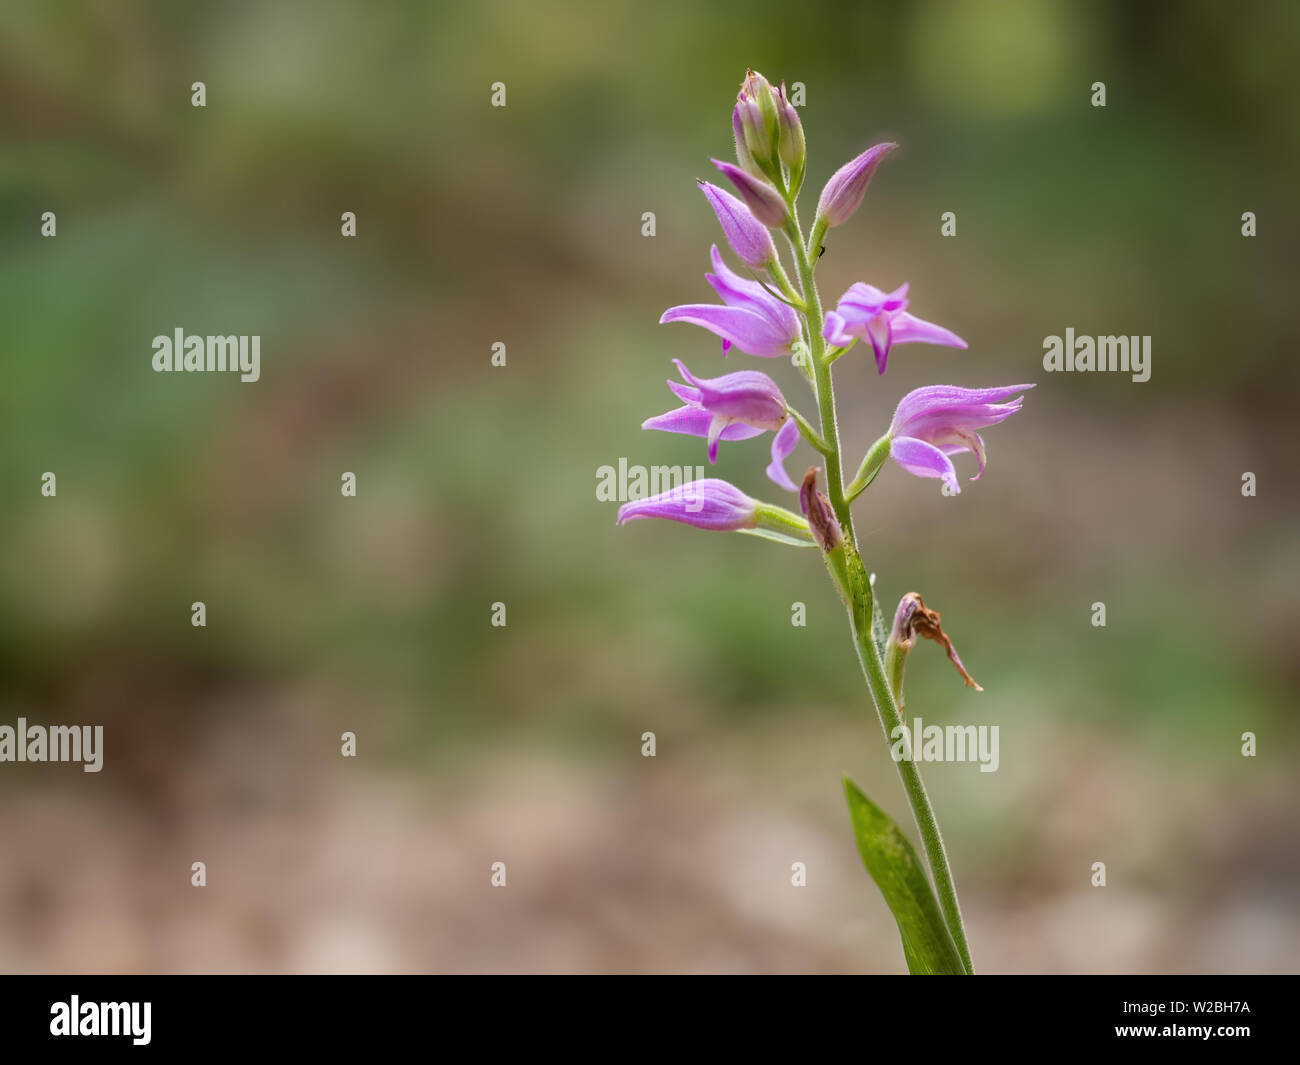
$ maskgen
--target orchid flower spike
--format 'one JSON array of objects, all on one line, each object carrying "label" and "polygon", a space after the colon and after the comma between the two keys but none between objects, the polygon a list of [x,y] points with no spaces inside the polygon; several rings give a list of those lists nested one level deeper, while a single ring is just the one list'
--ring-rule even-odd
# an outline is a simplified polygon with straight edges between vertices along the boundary
[{"label": "orchid flower spike", "polygon": [[683,321],[703,327],[721,337],[724,356],[733,344],[746,353],[760,357],[790,357],[795,343],[801,336],[800,321],[796,311],[756,281],[742,277],[727,268],[714,244],[710,252],[714,273],[706,275],[706,279],[723,301],[723,305],[705,304],[682,305],[670,308],[661,316],[660,323]]},{"label": "orchid flower spike", "polygon": [[818,222],[830,227],[837,226],[848,220],[858,210],[875,170],[884,157],[897,147],[896,143],[884,142],[870,148],[837,170],[827,182],[820,195],[816,218]]},{"label": "orchid flower spike", "polygon": [[870,339],[879,375],[885,372],[889,352],[893,344],[919,342],[962,348],[968,347],[963,339],[945,328],[908,314],[907,283],[889,293],[858,281],[843,294],[835,310],[826,314],[822,337],[831,344],[845,347],[856,339]]},{"label": "orchid flower spike", "polygon": [[698,184],[716,215],[729,245],[741,260],[754,269],[766,270],[776,258],[777,252],[768,228],[758,221],[744,202],[716,185],[701,180]]},{"label": "orchid flower spike", "polygon": [[786,402],[776,383],[767,374],[757,371],[742,371],[710,379],[695,378],[680,360],[674,360],[685,384],[669,380],[667,385],[685,405],[645,421],[641,427],[707,438],[709,463],[716,464],[718,441],[747,439],[767,430],[777,430],[772,445],[772,462],[766,473],[774,482],[792,492],[796,488],[784,470],[784,461],[794,450],[798,441],[798,427],[788,414]]},{"label": "orchid flower spike", "polygon": [[976,455],[979,469],[972,480],[978,480],[984,471],[986,460],[984,442],[976,430],[998,424],[1021,409],[1023,397],[1018,394],[1036,386],[1030,383],[988,389],[968,389],[952,386],[927,386],[908,393],[899,403],[889,430],[890,457],[906,471],[916,476],[941,479],[951,492],[959,494],[960,488],[950,456],[969,451]]}]

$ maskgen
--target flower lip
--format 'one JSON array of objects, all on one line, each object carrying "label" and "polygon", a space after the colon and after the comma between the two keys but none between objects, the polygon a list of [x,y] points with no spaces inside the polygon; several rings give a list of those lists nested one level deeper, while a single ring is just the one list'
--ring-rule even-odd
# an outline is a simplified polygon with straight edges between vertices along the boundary
[{"label": "flower lip", "polygon": [[800,488],[792,480],[785,469],[784,462],[796,449],[800,436],[798,425],[793,418],[789,418],[773,437],[771,448],[771,461],[765,472],[769,479],[780,487],[792,492],[797,492]]}]

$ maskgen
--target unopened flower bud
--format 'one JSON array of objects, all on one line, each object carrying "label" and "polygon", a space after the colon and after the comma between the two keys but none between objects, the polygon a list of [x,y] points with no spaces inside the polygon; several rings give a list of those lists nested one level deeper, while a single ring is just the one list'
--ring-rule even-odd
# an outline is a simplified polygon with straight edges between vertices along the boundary
[{"label": "unopened flower bud", "polygon": [[772,177],[779,167],[778,156],[780,129],[779,110],[776,96],[772,87],[763,75],[751,70],[747,74],[740,91],[737,103],[743,142],[750,156],[761,172]]},{"label": "unopened flower bud", "polygon": [[741,169],[757,177],[763,178],[763,173],[754,160],[746,144],[744,126],[742,120],[742,112],[745,106],[742,102],[738,101],[733,110],[732,123],[736,149],[737,160]]},{"label": "unopened flower bud", "polygon": [[685,482],[655,496],[626,503],[619,510],[616,522],[620,525],[635,519],[656,518],[674,521],[711,531],[736,531],[755,527],[758,523],[758,502],[727,482],[717,479],[707,478]]},{"label": "unopened flower bud", "polygon": [[752,212],[745,203],[726,191],[710,183],[701,181],[698,184],[716,215],[730,247],[746,264],[756,269],[766,269],[776,257],[776,250],[769,230],[753,216]]},{"label": "unopened flower bud", "polygon": [[779,156],[789,171],[791,196],[796,195],[802,183],[806,162],[806,143],[800,119],[796,110],[788,98],[783,82],[777,96],[778,115],[780,128],[779,141]]},{"label": "unopened flower bud", "polygon": [[843,544],[842,532],[828,498],[817,489],[816,482],[818,467],[810,467],[807,472],[800,488],[800,504],[801,510],[807,519],[815,540],[825,553],[830,553]]},{"label": "unopened flower bud", "polygon": [[817,218],[827,226],[837,226],[848,220],[860,206],[874,171],[884,156],[896,148],[896,144],[887,142],[876,145],[861,154],[835,172],[824,187],[819,199]]},{"label": "unopened flower bud", "polygon": [[748,533],[790,545],[808,547],[813,543],[807,521],[789,510],[753,499],[731,484],[718,479],[707,478],[685,482],[655,496],[626,503],[619,510],[616,524],[623,525],[632,520],[654,518],[672,521],[711,531]]},{"label": "unopened flower bud", "polygon": [[788,215],[788,207],[780,193],[769,183],[732,164],[714,160],[714,164],[731,182],[754,217],[769,228],[779,228],[783,226]]}]

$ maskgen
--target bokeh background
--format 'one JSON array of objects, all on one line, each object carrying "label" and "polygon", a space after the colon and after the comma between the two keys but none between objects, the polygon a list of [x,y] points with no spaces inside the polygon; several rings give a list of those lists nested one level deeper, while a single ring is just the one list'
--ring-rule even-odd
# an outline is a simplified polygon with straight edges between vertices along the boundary
[{"label": "bokeh background", "polygon": [[[641,419],[666,409],[672,356],[704,375],[724,370],[712,337],[656,321],[665,306],[711,298],[702,276],[718,229],[693,180],[730,151],[729,108],[747,65],[807,88],[808,202],[835,167],[884,135],[901,141],[852,224],[834,232],[818,274],[828,300],[856,280],[912,285],[913,311],[962,333],[970,350],[900,347],[880,379],[858,351],[836,365],[846,449],[855,455],[880,433],[900,395],[920,384],[1038,382],[1021,415],[991,433],[988,475],[954,499],[890,466],[856,508],[865,553],[886,604],[915,589],[938,609],[985,693],[971,694],[929,643],[909,664],[908,709],[930,722],[1000,725],[1001,768],[925,767],[962,893],[976,966],[988,972],[1296,971],[1300,948],[1296,693],[1300,676],[1295,452],[1300,8],[1293,4],[961,3],[304,3],[6,3],[0,10],[0,490],[0,721],[103,724],[106,768],[0,764],[0,969],[7,971],[904,972],[893,921],[856,857],[839,781],[846,772],[911,831],[907,808],[858,673],[840,609],[814,553],[653,522],[614,528],[614,506],[594,498],[598,466],[704,463],[702,441],[640,432]],[[152,336],[185,330],[262,335],[262,381],[151,372]],[[1042,338],[1070,327],[1082,334],[1152,334],[1152,380],[1042,373]],[[758,443],[723,446],[717,474],[772,499]],[[339,757],[343,730],[357,732],[359,757]],[[507,862],[508,888],[489,886],[491,862]],[[940,237],[941,212],[957,212],[958,236]],[[506,82],[507,108],[488,106],[492,82]],[[208,887],[189,886],[194,860],[207,862]],[[58,497],[40,496],[42,472],[57,472]],[[339,495],[342,472],[358,474],[357,498]],[[193,81],[207,83],[207,108],[190,107]],[[657,733],[658,757],[640,757],[644,730]],[[57,238],[39,236],[45,210],[57,212]],[[807,863],[808,887],[790,886],[793,861]],[[194,600],[207,603],[207,628],[189,624]],[[1242,732],[1258,735],[1258,757],[1241,757]],[[1092,862],[1107,863],[1108,886],[1090,886]]]}]

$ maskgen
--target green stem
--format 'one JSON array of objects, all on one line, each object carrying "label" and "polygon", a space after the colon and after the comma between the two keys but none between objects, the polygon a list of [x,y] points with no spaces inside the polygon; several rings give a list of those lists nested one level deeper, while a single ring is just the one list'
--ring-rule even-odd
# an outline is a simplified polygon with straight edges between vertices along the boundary
[{"label": "green stem", "polygon": [[[954,881],[936,816],[915,761],[909,758],[895,761],[926,851],[944,917],[967,972],[973,974],[974,970],[965,932]],[[869,625],[864,628],[855,620],[855,643],[860,663],[878,712],[887,743],[892,745],[897,737],[895,732],[903,723],[895,696],[889,684],[884,666],[870,633]]]},{"label": "green stem", "polygon": [[825,342],[822,336],[823,310],[813,274],[813,266],[799,228],[796,215],[792,212],[791,219],[792,236],[791,243],[797,262],[798,273],[806,310],[814,388],[821,421],[821,435],[828,447],[825,453],[828,496],[845,538],[855,543],[851,514],[844,491],[840,457],[840,448],[830,368],[825,359]]},{"label": "green stem", "polygon": [[820,258],[822,247],[822,241],[828,228],[824,220],[817,218],[814,223],[807,245],[808,256],[815,262]]},{"label": "green stem", "polygon": [[[849,504],[877,472],[888,453],[887,435],[872,446],[847,496],[843,485],[839,441],[829,359],[822,334],[823,310],[814,278],[814,267],[827,227],[821,220],[816,221],[806,244],[793,207],[786,229],[796,259],[807,319],[814,389],[819,409],[829,498],[845,539],[845,572],[841,577],[858,657],[888,743],[892,745],[892,734],[902,723],[901,714],[871,633],[871,590],[856,544]],[[967,972],[974,972],[953,878],[936,817],[915,760],[896,760],[896,765],[926,852],[945,920]]]}]

